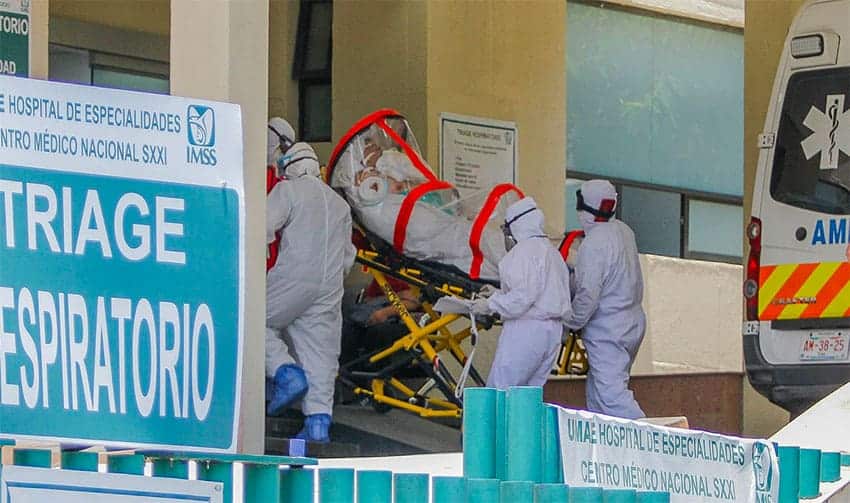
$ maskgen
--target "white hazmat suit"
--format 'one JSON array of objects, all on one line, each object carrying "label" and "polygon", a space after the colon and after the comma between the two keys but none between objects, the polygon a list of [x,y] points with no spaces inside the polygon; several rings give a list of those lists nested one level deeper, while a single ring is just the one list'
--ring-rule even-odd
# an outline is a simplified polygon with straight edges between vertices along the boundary
[{"label": "white hazmat suit", "polygon": [[[319,165],[311,148],[306,143],[296,143],[276,161],[287,178],[276,185],[267,198],[266,240],[271,243],[277,231],[281,231],[280,254],[276,263],[267,276],[266,375],[272,379],[280,366],[298,364],[306,375],[308,388],[301,405],[305,416],[321,414],[331,415],[341,340],[341,304],[344,278],[354,261],[355,249],[351,241],[352,224],[349,207],[344,200],[319,178]],[[290,353],[285,337],[294,351]]]},{"label": "white hazmat suit", "polygon": [[558,352],[563,330],[561,318],[569,316],[570,308],[569,274],[566,264],[543,230],[544,217],[532,198],[527,197],[511,205],[507,210],[505,225],[516,243],[498,264],[500,288],[478,307],[479,314],[494,312],[500,315],[503,325],[494,360],[486,386],[502,389],[519,385],[541,386],[546,382]]},{"label": "white hazmat suit", "polygon": [[572,304],[572,315],[565,319],[565,324],[572,330],[584,329],[582,337],[589,360],[589,370],[586,385],[587,408],[591,411],[629,419],[646,417],[628,387],[630,371],[645,332],[646,320],[641,304],[643,295],[643,281],[634,233],[626,224],[613,217],[607,218],[591,214],[590,210],[597,211],[608,199],[611,212],[618,196],[612,184],[602,180],[592,180],[582,184],[580,205],[582,200],[586,206],[579,214],[585,236],[578,252],[575,281],[576,289]]}]

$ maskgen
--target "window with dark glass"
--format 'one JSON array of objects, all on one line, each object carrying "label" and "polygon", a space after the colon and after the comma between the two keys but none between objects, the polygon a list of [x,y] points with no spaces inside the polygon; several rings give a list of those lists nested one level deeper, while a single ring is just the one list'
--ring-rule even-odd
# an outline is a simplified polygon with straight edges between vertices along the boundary
[{"label": "window with dark glass", "polygon": [[846,126],[840,123],[850,121],[849,102],[847,91],[850,87],[850,68],[798,72],[789,79],[782,109],[774,154],[770,188],[772,197],[777,201],[801,208],[831,214],[850,214],[850,135],[842,134]]},{"label": "window with dark glass", "polygon": [[332,21],[333,5],[330,0],[301,0],[300,5],[295,53],[293,61],[293,78],[299,81],[299,129],[301,138],[305,141],[331,141],[331,112],[332,38]]}]

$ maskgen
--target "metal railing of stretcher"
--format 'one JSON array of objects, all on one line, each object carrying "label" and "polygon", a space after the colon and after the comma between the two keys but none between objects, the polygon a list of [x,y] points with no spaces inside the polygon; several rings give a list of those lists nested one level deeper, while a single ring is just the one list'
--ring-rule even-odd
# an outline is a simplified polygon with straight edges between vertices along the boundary
[{"label": "metal railing of stretcher", "polygon": [[[472,298],[487,282],[472,280],[454,267],[425,261],[420,261],[401,255],[375,235],[362,228],[357,230],[370,242],[371,250],[359,249],[356,260],[381,288],[408,332],[388,346],[370,352],[340,366],[340,381],[353,389],[354,394],[368,397],[377,411],[383,412],[395,407],[429,418],[459,418],[462,414],[462,389],[465,379],[454,376],[440,355],[449,357],[462,367],[468,366],[468,378],[478,387],[486,383],[472,364],[462,345],[468,337],[475,345],[477,329],[491,327],[495,321],[491,318],[478,320],[474,330],[471,322],[459,314],[440,314],[432,307],[439,298],[447,295],[463,298]],[[388,276],[407,283],[416,297],[420,299],[424,316],[420,322],[412,315],[387,280]],[[424,376],[424,382],[414,387],[398,376],[401,370],[410,367],[418,368]],[[371,366],[370,370],[357,370],[364,365]]]},{"label": "metal railing of stretcher", "polygon": [[[432,307],[442,295],[471,299],[486,284],[498,286],[498,282],[471,279],[459,269],[434,262],[416,260],[401,254],[374,234],[360,226],[356,230],[365,238],[371,249],[359,249],[356,260],[381,288],[408,332],[389,345],[370,352],[340,366],[339,380],[354,391],[355,395],[367,397],[377,411],[384,412],[394,408],[399,408],[427,418],[459,418],[462,414],[462,388],[467,378],[476,386],[484,386],[484,380],[469,360],[470,356],[463,348],[464,341],[469,337],[474,349],[478,329],[489,329],[498,321],[492,318],[473,320],[457,314],[439,314]],[[553,375],[581,375],[587,373],[587,359],[579,334],[565,331]],[[416,297],[421,301],[424,322],[417,322],[387,280],[388,276],[407,283]],[[412,386],[399,376],[403,369],[417,367],[424,375],[424,383]],[[440,355],[449,357],[467,370],[455,377]],[[368,370],[361,370],[364,365],[370,366]]]}]

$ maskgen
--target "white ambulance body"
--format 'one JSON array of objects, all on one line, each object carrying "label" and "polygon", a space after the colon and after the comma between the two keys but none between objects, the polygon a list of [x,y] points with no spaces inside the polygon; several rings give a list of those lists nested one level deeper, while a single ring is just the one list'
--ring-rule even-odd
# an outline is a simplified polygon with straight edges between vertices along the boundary
[{"label": "white ambulance body", "polygon": [[850,379],[850,261],[847,256],[850,239],[850,0],[813,0],[802,6],[790,29],[776,75],[764,130],[759,139],[759,154],[750,225],[746,230],[751,249],[747,262],[744,292],[746,303],[743,343],[748,379],[761,394],[792,412],[799,412]]}]

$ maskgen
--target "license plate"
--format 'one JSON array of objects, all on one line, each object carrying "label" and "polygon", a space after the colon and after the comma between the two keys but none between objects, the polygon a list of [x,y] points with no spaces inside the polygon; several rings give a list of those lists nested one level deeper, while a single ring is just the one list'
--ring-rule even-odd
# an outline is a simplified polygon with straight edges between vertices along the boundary
[{"label": "license plate", "polygon": [[848,342],[850,342],[850,333],[846,332],[812,332],[809,337],[803,340],[800,356],[800,361],[829,361],[846,360],[848,355]]}]

